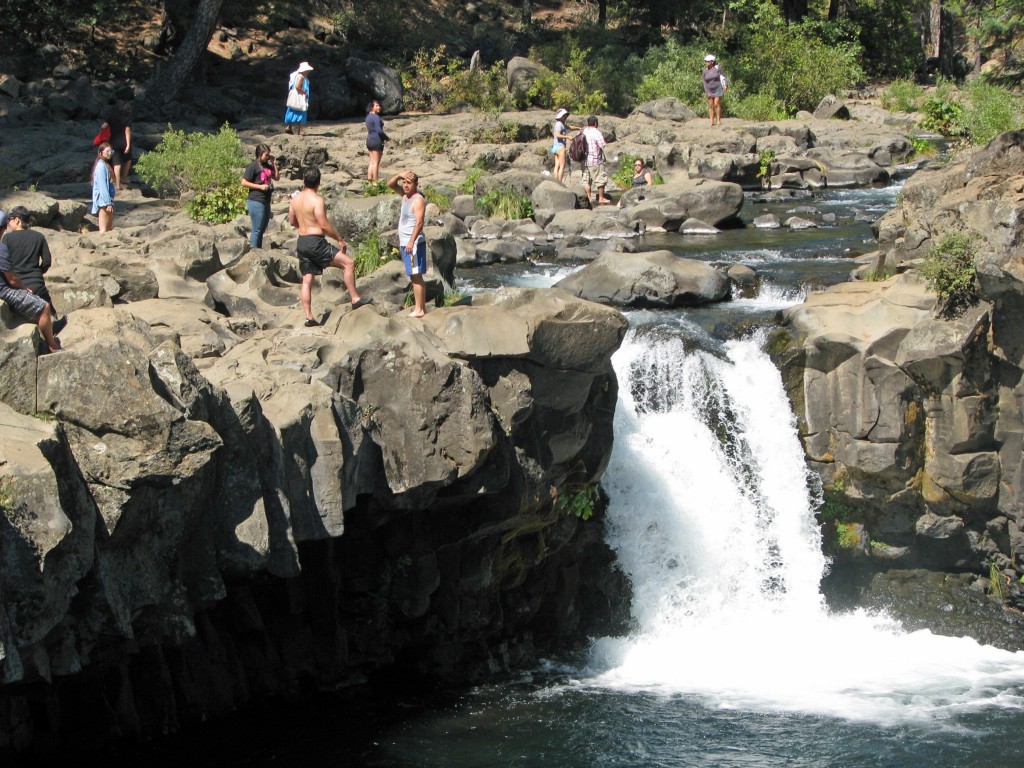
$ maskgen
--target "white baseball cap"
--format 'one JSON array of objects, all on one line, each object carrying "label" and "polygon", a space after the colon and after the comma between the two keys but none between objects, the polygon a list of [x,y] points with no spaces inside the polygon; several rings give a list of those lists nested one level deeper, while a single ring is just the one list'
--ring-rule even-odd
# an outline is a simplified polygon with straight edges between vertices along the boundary
[{"label": "white baseball cap", "polygon": [[704,62],[709,62],[716,61],[716,57],[715,56],[711,54],[707,54],[704,58]]}]

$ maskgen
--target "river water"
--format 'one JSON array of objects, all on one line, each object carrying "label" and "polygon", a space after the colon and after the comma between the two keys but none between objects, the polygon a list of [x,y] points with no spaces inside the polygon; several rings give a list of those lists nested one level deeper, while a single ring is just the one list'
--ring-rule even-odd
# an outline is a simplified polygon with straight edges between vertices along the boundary
[{"label": "river water", "polygon": [[[874,248],[869,223],[894,204],[895,189],[826,192],[814,201],[815,212],[836,214],[832,225],[805,231],[736,229],[714,237],[647,235],[641,248],[666,248],[720,265],[747,263],[763,276],[759,295],[699,309],[630,312],[630,334],[614,361],[620,383],[614,454],[603,484],[610,497],[606,534],[634,588],[634,631],[627,637],[595,638],[584,657],[552,660],[513,683],[481,687],[451,699],[409,702],[358,717],[316,708],[244,719],[247,736],[226,739],[235,765],[500,767],[685,766],[716,768],[836,767],[951,768],[1024,766],[1024,655],[980,645],[972,639],[905,631],[886,614],[831,613],[817,587],[827,566],[813,514],[820,496],[808,473],[779,374],[759,347],[778,310],[801,301],[807,291],[847,279],[853,257]],[[485,290],[500,285],[549,286],[577,267],[539,264],[463,272],[468,290]],[[748,204],[743,216],[749,221],[767,208]],[[269,742],[262,722],[273,722],[279,738]],[[783,219],[796,204],[771,206]]]}]

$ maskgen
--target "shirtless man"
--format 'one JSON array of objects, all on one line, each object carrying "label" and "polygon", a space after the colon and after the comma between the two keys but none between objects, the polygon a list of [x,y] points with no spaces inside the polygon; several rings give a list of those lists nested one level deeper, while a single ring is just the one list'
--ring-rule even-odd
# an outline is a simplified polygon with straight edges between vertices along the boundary
[{"label": "shirtless man", "polygon": [[[300,271],[303,276],[300,297],[306,318],[305,327],[311,327],[319,325],[311,310],[311,295],[314,276],[322,274],[325,268],[332,266],[343,270],[343,279],[354,309],[373,303],[373,298],[361,298],[356,289],[354,260],[347,254],[347,245],[326,217],[324,200],[318,193],[320,182],[320,171],[316,168],[308,168],[303,175],[304,188],[292,198],[289,211],[289,223],[299,230],[297,251],[300,261]],[[328,244],[325,235],[334,239],[341,245],[339,250]]]}]

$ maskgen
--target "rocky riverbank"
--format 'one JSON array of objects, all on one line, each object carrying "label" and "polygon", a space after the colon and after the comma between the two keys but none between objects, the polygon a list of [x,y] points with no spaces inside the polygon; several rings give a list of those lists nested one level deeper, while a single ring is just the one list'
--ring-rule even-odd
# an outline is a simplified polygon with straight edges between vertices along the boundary
[{"label": "rocky riverbank", "polygon": [[[1024,134],[1008,133],[988,145],[956,156],[948,166],[914,174],[904,185],[900,204],[878,223],[879,251],[866,258],[862,273],[875,279],[848,283],[811,295],[803,305],[788,310],[774,346],[795,408],[808,457],[821,476],[825,489],[824,522],[839,564],[853,559],[869,571],[916,568],[973,574],[968,581],[979,602],[992,602],[1014,612],[1022,606],[1020,577],[1024,566],[1020,480],[1024,423],[1021,407],[1024,348],[1019,321],[1024,285],[1022,278],[1021,190],[1024,183]],[[946,317],[919,272],[925,256],[951,233],[970,237],[974,245],[978,301],[953,318]],[[1020,632],[994,634],[1001,644],[1021,648]],[[923,604],[908,594],[905,605]]]}]

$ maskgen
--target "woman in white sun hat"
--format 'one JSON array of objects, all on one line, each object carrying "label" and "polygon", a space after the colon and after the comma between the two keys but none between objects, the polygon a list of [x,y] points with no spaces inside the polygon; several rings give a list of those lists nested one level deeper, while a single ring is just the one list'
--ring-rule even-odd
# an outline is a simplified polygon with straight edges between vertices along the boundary
[{"label": "woman in white sun hat", "polygon": [[289,77],[289,89],[284,120],[286,133],[293,134],[293,130],[301,136],[303,127],[307,122],[307,116],[309,103],[310,89],[307,73],[313,71],[313,67],[307,62],[301,62],[296,71],[292,72]]},{"label": "woman in white sun hat", "polygon": [[716,123],[721,126],[721,97],[728,88],[728,81],[717,62],[716,56],[708,54],[704,57],[705,68],[703,72],[703,85],[705,93],[708,99],[710,123],[713,127]]}]

